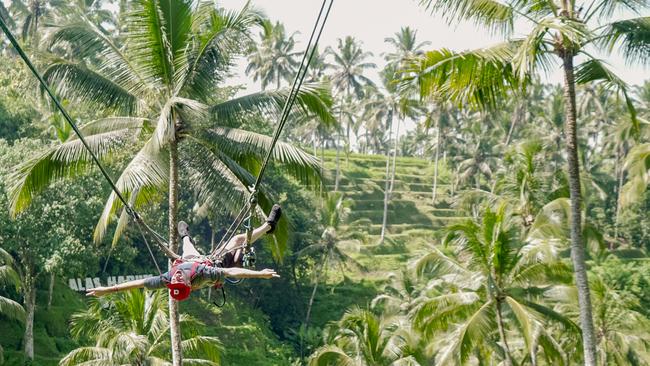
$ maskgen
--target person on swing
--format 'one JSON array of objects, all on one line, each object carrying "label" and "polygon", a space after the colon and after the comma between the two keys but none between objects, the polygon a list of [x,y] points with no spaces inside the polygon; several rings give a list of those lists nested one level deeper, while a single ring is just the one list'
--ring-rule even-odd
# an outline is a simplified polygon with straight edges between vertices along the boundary
[{"label": "person on swing", "polygon": [[[127,282],[107,287],[97,287],[87,290],[86,296],[102,296],[110,293],[138,288],[156,289],[169,288],[170,295],[177,300],[181,301],[189,297],[190,291],[217,284],[222,284],[225,278],[260,278],[267,279],[280,277],[273,269],[264,269],[259,271],[242,268],[243,262],[243,250],[246,243],[246,234],[240,234],[233,237],[219,253],[224,253],[218,263],[212,263],[196,249],[190,236],[187,223],[181,221],[178,225],[178,230],[183,245],[182,259],[175,261],[171,270],[160,275]],[[251,244],[263,235],[273,233],[281,215],[281,207],[276,204],[272,208],[266,222],[261,226],[253,230],[251,238]]]}]

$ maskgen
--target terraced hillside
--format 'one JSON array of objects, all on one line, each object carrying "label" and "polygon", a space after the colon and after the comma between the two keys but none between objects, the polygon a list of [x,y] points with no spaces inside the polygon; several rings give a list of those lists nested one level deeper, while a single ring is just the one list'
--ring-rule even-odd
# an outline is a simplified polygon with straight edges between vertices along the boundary
[{"label": "terraced hillside", "polygon": [[[434,241],[439,230],[447,224],[459,219],[455,210],[451,209],[448,202],[450,173],[440,162],[436,206],[432,205],[432,185],[434,169],[433,164],[425,159],[402,157],[397,158],[395,181],[388,212],[387,227],[387,239],[383,244],[379,245],[383,211],[383,205],[386,176],[386,160],[384,156],[374,155],[351,154],[346,158],[345,154],[341,154],[340,166],[342,174],[339,184],[339,189],[351,203],[352,211],[348,218],[347,226],[365,233],[365,243],[356,242],[344,243],[345,250],[361,263],[373,271],[394,271],[415,255],[424,250],[426,246]],[[325,151],[325,161],[327,189],[333,192],[336,166],[336,151]]]}]

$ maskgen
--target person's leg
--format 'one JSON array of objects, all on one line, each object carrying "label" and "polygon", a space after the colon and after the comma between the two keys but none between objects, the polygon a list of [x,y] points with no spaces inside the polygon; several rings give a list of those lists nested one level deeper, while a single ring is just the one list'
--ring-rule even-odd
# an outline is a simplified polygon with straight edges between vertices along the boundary
[{"label": "person's leg", "polygon": [[[224,248],[223,253],[232,253],[233,257],[233,265],[237,266],[241,266],[242,252],[246,242],[246,233],[242,233],[244,234],[239,234],[231,238]],[[271,229],[271,225],[268,223],[264,223],[263,225],[253,230],[251,237],[251,243],[253,243],[266,233]]]},{"label": "person's leg", "polygon": [[178,229],[179,235],[182,240],[182,257],[185,259],[196,256],[203,256],[195,247],[190,235],[189,230],[189,225],[183,221],[178,222]]},{"label": "person's leg", "polygon": [[[265,234],[269,234],[274,231],[282,213],[281,207],[276,203],[272,208],[265,223],[259,227],[254,229],[251,235],[251,243],[255,242]],[[221,253],[228,253],[232,252],[233,256],[233,264],[236,266],[241,266],[242,250],[246,242],[246,233],[234,236],[226,245]]]},{"label": "person's leg", "polygon": [[183,236],[183,246],[182,257],[185,259],[191,257],[197,256],[202,256],[202,254],[196,249],[189,236],[185,236],[184,238]]}]

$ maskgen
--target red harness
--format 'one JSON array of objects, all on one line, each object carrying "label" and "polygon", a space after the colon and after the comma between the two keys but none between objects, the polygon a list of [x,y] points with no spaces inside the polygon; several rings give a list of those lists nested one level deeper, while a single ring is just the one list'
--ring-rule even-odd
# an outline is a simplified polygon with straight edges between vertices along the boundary
[{"label": "red harness", "polygon": [[[183,263],[190,262],[178,257],[172,264],[172,266],[169,272],[172,277],[166,285],[170,292],[170,296],[171,296],[178,301],[182,301],[188,298],[192,289],[192,282],[196,275],[197,269],[200,265],[210,266],[214,266],[213,262],[207,258],[200,261],[192,261],[192,265],[189,270],[189,277],[187,274],[187,268],[179,268]],[[175,274],[179,270],[183,272],[183,282],[173,282]],[[216,288],[222,288],[223,284],[220,282],[216,282],[213,287]]]}]

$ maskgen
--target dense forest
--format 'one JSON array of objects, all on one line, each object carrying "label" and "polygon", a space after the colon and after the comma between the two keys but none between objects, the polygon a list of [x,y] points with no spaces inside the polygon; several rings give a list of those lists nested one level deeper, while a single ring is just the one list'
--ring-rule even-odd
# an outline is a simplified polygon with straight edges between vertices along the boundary
[{"label": "dense forest", "polygon": [[[305,51],[296,32],[247,1],[235,10],[222,8],[218,1],[178,0],[0,0],[0,22],[11,32],[80,131],[73,128],[3,33],[0,43],[0,365],[646,365],[650,359],[650,79],[626,83],[608,63],[616,58],[647,70],[650,58],[650,2],[645,0],[415,0],[423,13],[441,14],[451,27],[464,21],[502,38],[502,42],[468,50],[457,44],[436,50],[408,23],[383,35],[385,52],[374,56],[354,34],[314,48],[303,85],[286,111],[287,123],[272,151],[272,139]],[[263,222],[275,202],[284,210],[275,232],[256,243],[256,269],[275,268],[280,278],[247,280],[192,292],[189,301],[175,301],[163,290],[134,289],[97,298],[83,292],[126,276],[156,275],[167,268],[167,259],[155,242],[180,253],[179,220],[187,221],[198,250],[209,254],[228,238],[252,196],[256,202],[238,233]],[[252,79],[260,90],[250,93],[232,81],[236,75]],[[259,187],[254,184],[268,152],[271,162]],[[122,197],[112,189],[93,157],[100,162]],[[550,71],[561,72],[562,81],[555,85],[548,77]]]}]

